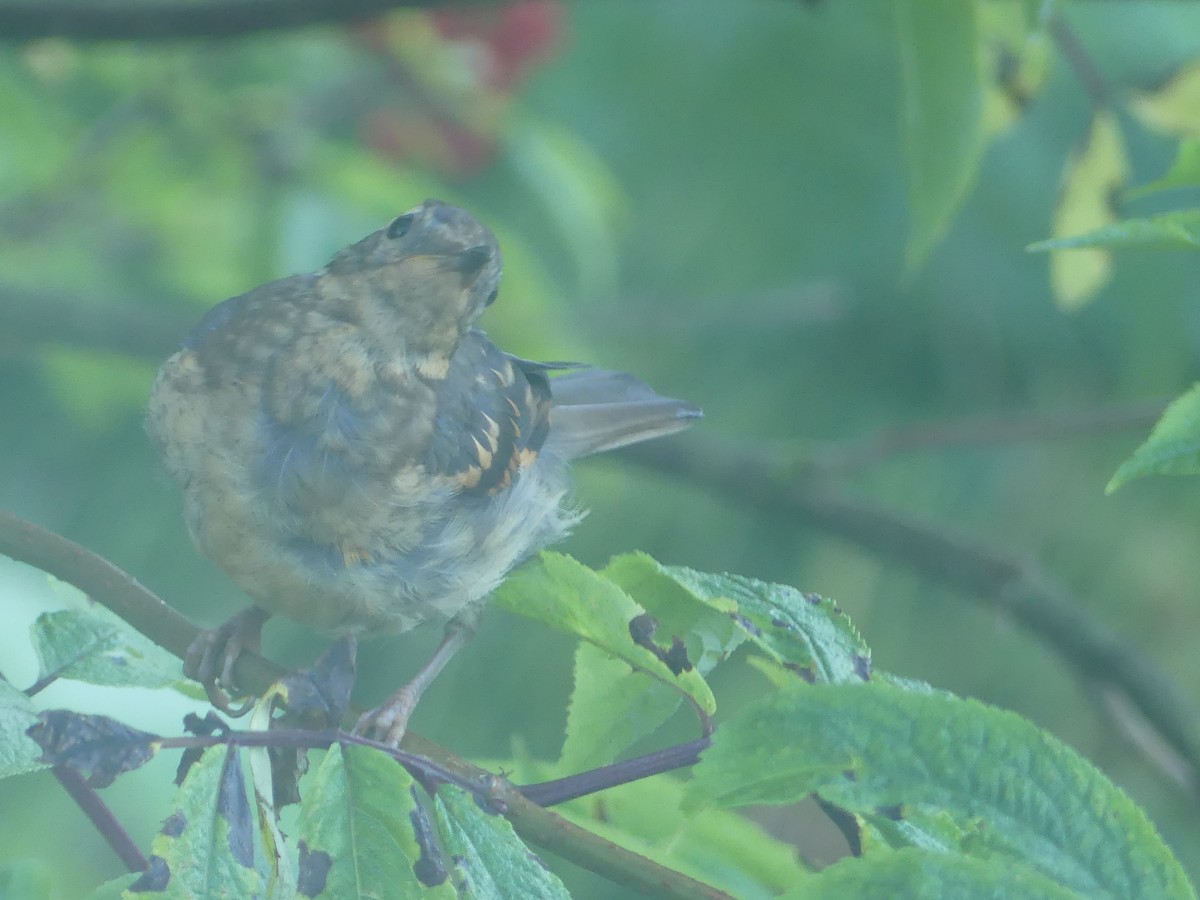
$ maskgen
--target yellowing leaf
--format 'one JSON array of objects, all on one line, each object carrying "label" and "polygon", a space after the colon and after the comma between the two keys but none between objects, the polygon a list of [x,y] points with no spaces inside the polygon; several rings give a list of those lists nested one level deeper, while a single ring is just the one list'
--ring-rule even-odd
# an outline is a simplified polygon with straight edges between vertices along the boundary
[{"label": "yellowing leaf", "polygon": [[1166,83],[1156,90],[1147,92],[1134,92],[1129,103],[1129,109],[1149,128],[1172,135],[1200,136],[1200,61],[1194,61],[1176,72]]},{"label": "yellowing leaf", "polygon": [[[1054,238],[1065,238],[1112,224],[1118,219],[1112,207],[1112,198],[1127,178],[1129,170],[1122,136],[1115,117],[1109,110],[1096,113],[1083,149],[1068,162],[1060,202],[1054,213],[1052,234]],[[1068,310],[1078,309],[1087,303],[1111,279],[1112,259],[1110,251],[1099,247],[1052,252],[1050,263],[1051,289],[1059,306]]]},{"label": "yellowing leaf", "polygon": [[996,136],[1014,124],[1032,98],[1038,93],[1046,82],[1052,57],[1052,45],[1041,25],[1041,19],[1029,5],[1019,0],[1005,0],[977,5],[978,25],[985,56],[988,79],[984,97],[983,130],[988,138]]}]

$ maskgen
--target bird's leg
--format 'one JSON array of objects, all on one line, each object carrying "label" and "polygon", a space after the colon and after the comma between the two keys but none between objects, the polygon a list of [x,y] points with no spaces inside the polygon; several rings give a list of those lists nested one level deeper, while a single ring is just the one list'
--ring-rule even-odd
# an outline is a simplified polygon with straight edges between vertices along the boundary
[{"label": "bird's leg", "polygon": [[245,714],[250,708],[250,703],[234,708],[231,695],[225,690],[234,688],[233,670],[239,656],[246,650],[258,652],[261,645],[261,630],[271,614],[257,606],[250,606],[231,617],[217,628],[202,631],[188,648],[184,663],[185,674],[203,685],[211,703],[222,712],[235,717]]},{"label": "bird's leg", "polygon": [[410,681],[375,708],[363,714],[355,725],[355,732],[393,746],[398,746],[407,728],[408,721],[425,691],[456,653],[473,638],[475,631],[475,616],[466,617],[455,617],[447,623],[443,639],[430,659]]}]

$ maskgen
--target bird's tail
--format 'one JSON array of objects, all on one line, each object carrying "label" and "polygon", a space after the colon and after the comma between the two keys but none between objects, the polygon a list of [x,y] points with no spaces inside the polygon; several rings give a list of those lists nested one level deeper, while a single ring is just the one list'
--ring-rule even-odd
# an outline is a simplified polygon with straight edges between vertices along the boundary
[{"label": "bird's tail", "polygon": [[565,372],[549,380],[553,401],[550,430],[545,449],[568,459],[608,450],[681,431],[703,416],[699,407],[688,402],[661,396],[640,379],[625,373],[601,369],[583,368]]}]

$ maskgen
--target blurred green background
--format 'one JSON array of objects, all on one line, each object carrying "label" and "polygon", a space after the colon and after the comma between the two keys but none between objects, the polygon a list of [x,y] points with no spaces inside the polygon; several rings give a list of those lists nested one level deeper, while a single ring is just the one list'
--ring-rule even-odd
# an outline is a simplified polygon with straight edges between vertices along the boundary
[{"label": "blurred green background", "polygon": [[[879,0],[733,3],[609,0],[603,3],[519,3],[507,14],[435,18],[422,13],[226,40],[106,42],[12,39],[0,46],[0,505],[100,552],[206,627],[225,619],[245,598],[189,544],[176,491],[156,462],[142,431],[143,406],[155,368],[208,306],[274,277],[321,267],[332,253],[430,195],[466,206],[497,231],[508,260],[503,290],[482,324],[501,347],[527,357],[584,360],[636,372],[664,392],[702,404],[707,419],[673,446],[751,449],[796,467],[813,458],[831,460],[886,429],[979,417],[1076,412],[1173,397],[1198,377],[1200,259],[1181,253],[1121,252],[1112,282],[1082,311],[1063,313],[1049,294],[1047,258],[1022,249],[1048,234],[1065,163],[1088,129],[1090,97],[1056,50],[1047,81],[1017,121],[987,147],[976,184],[923,267],[905,274],[909,221],[895,8]],[[698,481],[667,477],[617,454],[577,466],[577,497],[592,513],[563,549],[592,564],[636,548],[667,562],[785,582],[837,598],[874,649],[875,666],[1019,711],[1076,746],[1143,804],[1194,877],[1200,872],[1196,784],[1181,789],[1118,728],[1103,694],[998,610],[822,531],[767,515]],[[1200,681],[1200,522],[1195,479],[1145,479],[1105,498],[1104,483],[1147,432],[1144,421],[1102,434],[925,448],[828,476],[828,489],[1038,565],[1094,616],[1162,665],[1194,701]],[[572,647],[566,639],[495,611],[417,711],[413,728],[469,757],[556,756],[562,739]],[[1151,87],[1200,53],[1200,8],[1175,3],[1076,4],[1062,12],[1114,91]],[[65,898],[121,869],[48,775],[0,781],[0,862],[78,848],[73,871],[54,873]],[[56,598],[38,573],[0,559],[0,672],[22,687],[36,674],[25,626]],[[413,672],[440,634],[433,629],[364,646],[358,699],[371,703]],[[165,816],[172,762],[158,761],[105,792],[144,847]],[[179,706],[57,684],[43,701],[112,713],[142,727],[177,730]],[[1121,114],[1135,183],[1156,179],[1171,161],[1174,144]],[[289,663],[310,660],[322,641],[296,625],[269,625],[268,652]],[[725,712],[759,687],[750,675],[716,680]],[[789,815],[772,813],[771,827],[817,856]],[[685,719],[664,739],[691,735]]]}]

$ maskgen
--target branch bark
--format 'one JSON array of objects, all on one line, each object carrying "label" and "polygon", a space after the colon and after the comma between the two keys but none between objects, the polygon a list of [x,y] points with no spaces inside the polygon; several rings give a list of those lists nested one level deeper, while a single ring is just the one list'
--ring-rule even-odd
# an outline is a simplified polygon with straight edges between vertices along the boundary
[{"label": "branch bark", "polygon": [[317,25],[345,24],[404,8],[431,8],[464,4],[437,0],[212,0],[208,2],[136,2],[125,5],[65,2],[0,3],[0,37],[9,42],[48,38],[63,38],[87,42],[140,40],[153,41],[216,39]]}]

